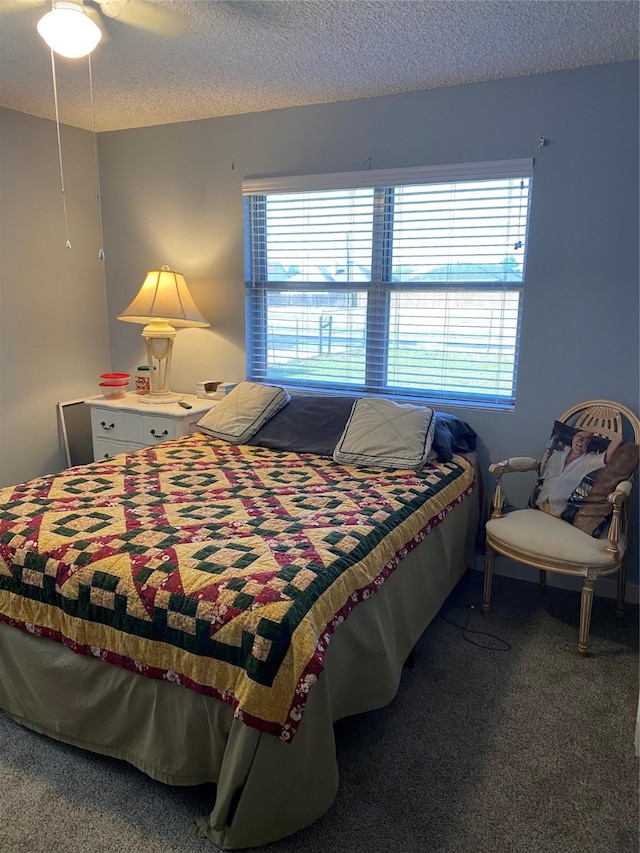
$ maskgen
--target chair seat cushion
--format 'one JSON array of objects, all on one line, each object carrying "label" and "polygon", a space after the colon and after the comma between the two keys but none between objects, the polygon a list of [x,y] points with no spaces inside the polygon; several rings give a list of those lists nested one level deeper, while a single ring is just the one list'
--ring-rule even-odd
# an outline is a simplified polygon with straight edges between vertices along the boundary
[{"label": "chair seat cushion", "polygon": [[486,525],[487,534],[490,545],[495,545],[499,551],[502,543],[509,551],[518,553],[524,561],[549,561],[556,564],[564,560],[570,569],[579,570],[588,566],[604,569],[617,565],[625,550],[626,540],[622,535],[619,542],[620,555],[616,561],[606,550],[608,542],[607,538],[597,539],[556,517],[535,509],[524,509],[510,512],[499,518],[489,520]]}]

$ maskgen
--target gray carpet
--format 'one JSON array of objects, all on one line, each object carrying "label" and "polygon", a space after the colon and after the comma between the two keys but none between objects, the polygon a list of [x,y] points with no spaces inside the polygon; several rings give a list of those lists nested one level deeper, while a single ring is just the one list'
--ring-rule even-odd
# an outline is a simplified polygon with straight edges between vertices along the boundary
[{"label": "gray carpet", "polygon": [[[482,576],[473,572],[462,581],[417,645],[414,669],[405,669],[398,697],[384,709],[341,722],[336,726],[341,782],[338,798],[328,813],[310,828],[262,850],[280,853],[548,853],[638,853],[638,767],[633,741],[638,698],[638,607],[629,607],[622,621],[615,618],[613,601],[596,598],[592,622],[592,655],[584,660],[576,655],[579,594],[554,588],[542,594],[535,585],[496,576],[490,617],[479,614]],[[210,853],[218,848],[190,834],[194,816],[207,813],[215,790],[210,786],[184,789],[160,785],[124,764],[57,743],[19,727],[0,712],[0,850],[7,853]]]}]

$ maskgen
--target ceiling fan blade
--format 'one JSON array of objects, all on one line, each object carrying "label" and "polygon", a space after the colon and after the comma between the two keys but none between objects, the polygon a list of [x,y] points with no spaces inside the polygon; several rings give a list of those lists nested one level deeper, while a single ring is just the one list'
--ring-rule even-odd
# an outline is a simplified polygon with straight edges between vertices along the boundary
[{"label": "ceiling fan blade", "polygon": [[85,4],[84,7],[85,14],[98,26],[102,34],[101,44],[103,44],[109,40],[109,35],[99,12],[96,8]]},{"label": "ceiling fan blade", "polygon": [[119,21],[160,35],[173,36],[178,35],[186,29],[186,21],[183,15],[175,9],[153,5],[142,0],[98,0],[101,8],[105,15]]}]

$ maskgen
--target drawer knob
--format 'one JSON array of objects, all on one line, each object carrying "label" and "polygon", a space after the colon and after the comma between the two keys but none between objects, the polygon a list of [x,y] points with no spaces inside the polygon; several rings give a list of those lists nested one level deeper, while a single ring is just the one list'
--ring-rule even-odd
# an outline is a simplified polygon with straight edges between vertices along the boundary
[{"label": "drawer knob", "polygon": [[108,426],[105,421],[101,421],[100,426],[106,431],[108,431],[114,428],[115,428],[115,424],[111,422]]},{"label": "drawer knob", "polygon": [[167,436],[169,431],[165,429],[161,434],[157,434],[155,430],[156,429],[152,429],[151,428],[150,433],[155,439],[161,439]]}]

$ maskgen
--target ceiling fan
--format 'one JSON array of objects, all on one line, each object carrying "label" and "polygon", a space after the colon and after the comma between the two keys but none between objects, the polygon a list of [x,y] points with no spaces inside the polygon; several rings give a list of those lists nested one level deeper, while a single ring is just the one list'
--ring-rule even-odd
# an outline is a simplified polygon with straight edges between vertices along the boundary
[{"label": "ceiling fan", "polygon": [[[184,31],[186,24],[185,16],[175,8],[171,8],[168,4],[159,4],[145,0],[0,0],[0,11],[17,11],[29,7],[49,7],[49,13],[39,20],[38,28],[46,42],[50,43],[41,28],[44,18],[49,21],[59,19],[58,27],[69,29],[82,26],[95,33],[93,48],[106,34],[106,18],[162,36],[175,36]],[[55,49],[63,55],[69,55]]]},{"label": "ceiling fan", "polygon": [[[98,225],[100,241],[99,260],[104,260],[102,225],[100,210],[100,187],[95,138],[95,123],[93,119],[93,88],[91,66],[91,53],[106,33],[105,17],[161,36],[175,36],[186,29],[186,17],[174,7],[146,0],[0,0],[0,12],[17,12],[43,6],[45,14],[37,21],[38,32],[51,50],[51,58],[59,166],[66,240],[65,247],[71,249],[65,194],[63,165],[54,53],[69,58],[88,57],[89,82],[94,140],[94,151],[98,208]],[[48,29],[53,17],[53,29]]]}]

